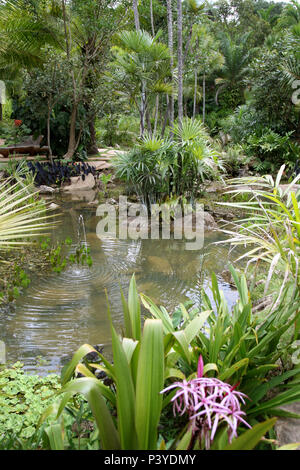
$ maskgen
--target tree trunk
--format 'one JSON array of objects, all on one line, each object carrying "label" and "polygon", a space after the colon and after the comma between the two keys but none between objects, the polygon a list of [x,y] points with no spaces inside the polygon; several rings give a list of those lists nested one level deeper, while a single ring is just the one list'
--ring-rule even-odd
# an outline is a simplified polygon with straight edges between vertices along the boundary
[{"label": "tree trunk", "polygon": [[155,116],[154,121],[154,129],[153,133],[155,137],[157,130],[158,117],[159,111],[159,95],[157,95],[156,98]]},{"label": "tree trunk", "polygon": [[[172,82],[173,84],[173,70],[174,66],[173,51],[173,21],[172,4],[172,0],[167,0],[167,11],[168,33],[168,45],[170,52],[171,59],[170,60],[170,65]],[[174,122],[174,99],[173,94],[170,98],[169,103],[169,125],[171,129],[172,129]],[[171,139],[173,137],[173,133],[171,131],[170,135]]]},{"label": "tree trunk", "polygon": [[1,95],[0,97],[0,123],[3,119],[3,106],[1,100]]},{"label": "tree trunk", "polygon": [[138,32],[140,29],[140,25],[139,16],[137,0],[133,0],[133,9],[134,13],[135,27]]},{"label": "tree trunk", "polygon": [[194,89],[194,94],[193,111],[193,119],[195,119],[196,113],[197,95],[198,80],[198,76],[197,69],[195,69],[194,74],[195,74]]},{"label": "tree trunk", "polygon": [[149,110],[147,108],[146,114],[147,130],[150,137],[152,137],[152,128],[150,114]]},{"label": "tree trunk", "polygon": [[70,121],[69,143],[67,152],[64,156],[64,158],[68,159],[72,158],[77,148],[79,142],[76,142],[76,127],[77,115],[78,105],[74,103],[72,110]]},{"label": "tree trunk", "polygon": [[178,32],[178,119],[179,127],[183,126],[182,125],[183,115],[183,51],[182,47],[183,43],[182,38],[182,0],[177,0],[177,4]]},{"label": "tree trunk", "polygon": [[48,107],[47,124],[47,145],[49,148],[49,156],[51,163],[53,160],[52,156],[51,141],[51,128],[50,124],[52,108],[50,103]]},{"label": "tree trunk", "polygon": [[90,136],[90,141],[88,147],[88,155],[96,155],[99,153],[96,136],[95,121],[95,116],[94,116],[88,121]]},{"label": "tree trunk", "polygon": [[150,0],[150,15],[151,23],[152,35],[155,36],[154,18],[153,11],[153,4],[152,0]]},{"label": "tree trunk", "polygon": [[203,123],[205,123],[206,103],[206,81],[205,72],[203,75]]},{"label": "tree trunk", "polygon": [[142,84],[141,98],[140,113],[140,137],[143,137],[144,135],[145,127],[145,123],[146,105],[146,99],[145,86],[143,82]]},{"label": "tree trunk", "polygon": [[[167,103],[165,115],[164,120],[162,124],[162,129],[161,136],[163,139],[165,131],[165,129],[167,124],[168,116],[169,118],[169,122],[170,120],[169,114],[170,110],[170,106],[168,94],[166,97]],[[170,132],[170,136],[171,138],[171,134]],[[173,137],[173,132],[172,135]]]}]

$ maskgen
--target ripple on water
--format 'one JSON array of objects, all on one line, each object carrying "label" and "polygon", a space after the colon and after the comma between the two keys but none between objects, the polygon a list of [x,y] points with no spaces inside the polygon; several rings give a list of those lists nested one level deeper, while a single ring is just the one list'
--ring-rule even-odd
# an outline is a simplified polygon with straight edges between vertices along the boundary
[{"label": "ripple on water", "polygon": [[[87,225],[89,230],[86,234],[87,245],[90,249],[93,262],[92,267],[71,265],[59,274],[52,273],[47,276],[35,275],[30,286],[17,301],[14,309],[4,315],[0,315],[0,328],[2,339],[6,340],[9,361],[22,360],[30,372],[35,370],[38,355],[46,358],[50,363],[41,370],[60,370],[62,357],[70,356],[82,343],[109,345],[110,340],[110,328],[107,314],[106,289],[114,321],[117,325],[122,323],[122,308],[120,296],[120,285],[127,296],[130,277],[135,272],[139,291],[148,295],[157,303],[166,307],[170,313],[180,303],[190,298],[197,306],[200,302],[203,279],[205,290],[209,293],[208,284],[209,274],[211,269],[221,272],[224,268],[229,252],[222,246],[207,247],[199,252],[186,251],[182,241],[156,240],[132,240],[104,239],[100,241],[96,235],[97,218],[91,218]],[[61,230],[54,233],[58,240],[68,236],[76,238],[76,223],[70,224],[70,210],[65,216]],[[219,278],[224,293],[231,307],[237,296],[224,281]],[[72,245],[70,252],[76,252],[76,246]],[[78,218],[75,210],[74,221]]]}]

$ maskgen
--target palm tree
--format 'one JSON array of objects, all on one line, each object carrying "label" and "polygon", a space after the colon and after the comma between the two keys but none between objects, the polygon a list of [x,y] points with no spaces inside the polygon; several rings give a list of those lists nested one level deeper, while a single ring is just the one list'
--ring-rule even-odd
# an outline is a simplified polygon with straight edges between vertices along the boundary
[{"label": "palm tree", "polygon": [[170,53],[168,48],[165,44],[158,42],[157,37],[153,37],[146,31],[138,30],[140,31],[123,31],[117,35],[117,45],[113,50],[115,53],[115,60],[113,64],[114,72],[112,77],[117,85],[119,90],[129,95],[131,101],[137,106],[140,116],[140,135],[144,137],[145,127],[145,119],[152,98],[159,94],[172,94],[172,86],[168,81],[169,73]]},{"label": "palm tree", "polygon": [[0,3],[0,69],[27,67],[39,65],[43,62],[44,57],[43,52],[43,47],[47,44],[56,47],[60,46],[60,35],[56,17],[52,15],[51,11],[40,10],[36,13],[34,13],[26,7],[23,0],[2,0]]},{"label": "palm tree", "polygon": [[219,51],[219,45],[214,36],[211,34],[206,26],[194,25],[191,44],[196,52],[193,57],[194,73],[194,92],[193,97],[194,101],[193,106],[193,118],[195,117],[197,100],[201,95],[198,91],[198,78],[199,74],[202,75],[202,96],[203,108],[202,115],[203,123],[205,122],[206,108],[206,77],[222,66],[224,60],[222,55]]},{"label": "palm tree", "polygon": [[279,26],[282,28],[290,27],[300,23],[300,3],[295,0],[291,0],[290,4],[286,5],[279,20]]},{"label": "palm tree", "polygon": [[224,64],[219,74],[219,76],[215,81],[217,85],[220,85],[215,96],[216,103],[218,106],[218,99],[219,95],[225,88],[230,87],[240,89],[244,79],[249,71],[248,67],[251,57],[251,49],[250,51],[248,42],[249,34],[247,33],[240,37],[237,43],[232,40],[228,34],[224,34],[221,36],[220,47],[222,54],[224,57]]},{"label": "palm tree", "polygon": [[182,122],[183,116],[183,38],[182,19],[183,21],[182,12],[182,0],[177,0],[177,20],[178,42],[178,119],[179,125],[180,127]]},{"label": "palm tree", "polygon": [[[60,41],[60,35],[56,15],[54,11],[55,2],[53,2],[53,8],[46,10],[41,9],[36,12],[29,10],[25,5],[23,0],[0,0],[0,79],[6,83],[6,88],[8,91],[13,88],[19,77],[19,70],[23,67],[30,69],[34,67],[42,65],[45,59],[43,48],[47,44],[55,47],[59,47]],[[2,103],[0,103],[0,121],[2,114]]]},{"label": "palm tree", "polygon": [[[173,19],[172,4],[172,0],[167,0],[167,13],[168,35],[168,45],[170,53],[170,68],[171,72],[172,82],[173,84],[173,70],[174,66],[173,47]],[[169,125],[171,129],[172,129],[174,121],[174,100],[173,93],[170,97],[169,104]]]}]

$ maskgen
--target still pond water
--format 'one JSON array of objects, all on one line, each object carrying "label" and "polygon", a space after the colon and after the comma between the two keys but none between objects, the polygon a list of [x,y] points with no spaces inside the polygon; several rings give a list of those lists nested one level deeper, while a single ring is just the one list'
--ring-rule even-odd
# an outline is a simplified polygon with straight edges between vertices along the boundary
[{"label": "still pond water", "polygon": [[139,291],[149,296],[157,303],[166,307],[170,313],[182,302],[190,299],[198,306],[200,302],[202,285],[209,294],[209,278],[211,270],[215,271],[230,306],[234,305],[238,294],[225,282],[220,274],[226,267],[228,260],[228,247],[221,245],[212,245],[215,241],[220,240],[220,233],[206,233],[204,249],[197,251],[186,251],[184,241],[176,240],[120,240],[108,239],[100,241],[96,235],[96,227],[99,219],[96,215],[96,208],[64,197],[58,201],[63,213],[61,225],[53,231],[52,239],[63,240],[69,237],[74,241],[73,251],[78,240],[78,218],[83,215],[87,241],[93,261],[93,267],[69,266],[63,273],[35,274],[31,277],[31,285],[17,301],[15,306],[8,312],[0,314],[1,339],[6,342],[8,363],[21,361],[28,372],[44,374],[50,372],[59,372],[62,366],[79,346],[85,343],[93,345],[102,344],[110,352],[110,333],[106,304],[105,289],[107,290],[114,322],[119,331],[122,325],[122,311],[119,284],[126,294],[131,276],[135,272]]}]

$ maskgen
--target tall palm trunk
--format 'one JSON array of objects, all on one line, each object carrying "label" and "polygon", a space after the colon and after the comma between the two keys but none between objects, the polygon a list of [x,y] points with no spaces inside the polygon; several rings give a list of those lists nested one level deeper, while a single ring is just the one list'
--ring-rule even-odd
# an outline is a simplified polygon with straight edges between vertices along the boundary
[{"label": "tall palm trunk", "polygon": [[183,50],[182,27],[182,0],[177,0],[177,20],[178,26],[177,24],[178,32],[178,119],[179,125],[181,128],[183,116]]},{"label": "tall palm trunk", "polygon": [[133,0],[133,10],[134,14],[135,26],[137,31],[140,30],[139,11],[138,13],[138,0]]},{"label": "tall palm trunk", "polygon": [[205,123],[206,104],[206,77],[204,72],[203,77],[203,123]]},{"label": "tall palm trunk", "polygon": [[153,4],[152,0],[150,0],[150,17],[151,23],[152,35],[155,36],[154,18],[153,11]]},{"label": "tall palm trunk", "polygon": [[195,68],[194,73],[194,93],[193,110],[193,119],[195,119],[196,113],[197,95],[198,79],[198,75],[197,68]]},{"label": "tall palm trunk", "polygon": [[[168,45],[170,52],[170,65],[172,82],[173,84],[173,70],[174,66],[173,49],[173,21],[172,4],[172,0],[167,0],[167,12],[168,34]],[[173,127],[174,119],[174,98],[172,94],[169,101],[169,123],[171,129]]]}]

